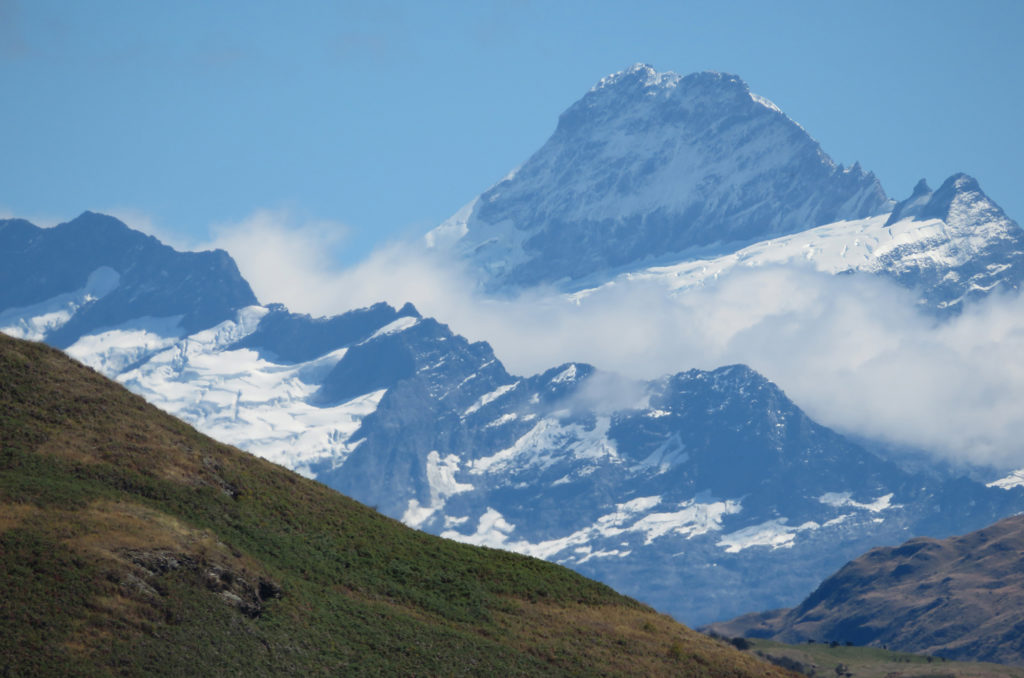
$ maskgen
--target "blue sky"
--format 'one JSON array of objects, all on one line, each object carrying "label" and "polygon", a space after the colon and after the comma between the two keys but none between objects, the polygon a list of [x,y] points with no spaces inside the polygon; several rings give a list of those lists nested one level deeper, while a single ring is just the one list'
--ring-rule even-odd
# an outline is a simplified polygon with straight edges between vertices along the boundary
[{"label": "blue sky", "polygon": [[199,2],[0,0],[0,214],[56,224],[87,209],[116,213],[181,245],[208,242],[213,227],[241,222],[260,210],[274,210],[298,225],[318,221],[343,234],[334,254],[342,264],[357,261],[382,241],[418,234],[437,224],[528,157],[554,129],[558,114],[603,76],[639,61],[683,73],[707,69],[735,72],[809,131],[837,161],[874,170],[892,197],[904,198],[921,176],[935,187],[952,172],[967,171],[1018,221],[1024,220],[1024,138],[1020,118],[1024,96],[1024,3],[1014,1],[786,2],[464,2]]}]

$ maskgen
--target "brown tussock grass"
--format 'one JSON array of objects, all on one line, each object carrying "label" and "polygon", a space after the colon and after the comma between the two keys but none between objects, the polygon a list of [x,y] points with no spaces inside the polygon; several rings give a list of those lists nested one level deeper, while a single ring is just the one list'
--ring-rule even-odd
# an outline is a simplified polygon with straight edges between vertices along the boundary
[{"label": "brown tussock grass", "polygon": [[0,511],[0,533],[22,526],[27,521],[38,515],[43,511],[32,504],[14,503],[2,504],[2,511]]},{"label": "brown tussock grass", "polygon": [[166,552],[193,559],[198,563],[223,567],[251,581],[258,581],[262,569],[256,561],[223,543],[209,530],[197,529],[170,515],[133,502],[98,500],[82,511],[61,513],[56,521],[75,526],[74,533],[63,540],[64,544],[76,552],[131,568],[139,577],[147,574],[145,570],[131,561],[129,554],[137,551]]},{"label": "brown tussock grass", "polygon": [[[505,615],[499,620],[521,651],[540,656],[561,669],[572,669],[572,665],[565,665],[564,647],[576,648],[590,655],[612,675],[677,676],[689,677],[712,676],[753,676],[778,677],[795,675],[757,658],[740,652],[722,642],[681,626],[668,616],[655,614],[650,609],[639,607],[574,605],[568,606],[511,601],[520,608],[517,613]],[[668,670],[663,659],[667,656],[672,661]],[[605,639],[603,644],[594,644],[595,637]]]}]

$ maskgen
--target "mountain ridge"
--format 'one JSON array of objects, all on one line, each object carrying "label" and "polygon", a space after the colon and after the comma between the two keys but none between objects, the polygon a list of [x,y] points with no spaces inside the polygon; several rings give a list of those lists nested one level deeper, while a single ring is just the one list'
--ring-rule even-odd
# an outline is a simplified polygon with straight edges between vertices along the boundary
[{"label": "mountain ridge", "polygon": [[[0,247],[5,255],[5,265],[0,275],[0,309],[28,307],[80,289],[79,297],[66,300],[65,308],[51,309],[51,313],[67,313],[66,322],[45,334],[47,341],[64,349],[92,330],[113,327],[143,315],[178,316],[183,333],[192,333],[226,319],[237,308],[256,303],[256,298],[231,257],[223,250],[200,252],[178,252],[149,235],[131,229],[116,218],[87,211],[72,220],[44,230],[22,220],[0,220]],[[101,286],[89,286],[89,277],[101,268],[109,272]],[[25,326],[23,337],[40,339],[39,331]],[[47,265],[50,258],[59,257],[63,264],[59,270]],[[154,277],[161,281],[159,288],[153,284]],[[202,290],[202,297],[195,296],[195,290]]]},{"label": "mountain ridge", "polygon": [[805,266],[829,274],[863,273],[887,278],[917,294],[919,307],[938,316],[956,315],[966,304],[999,292],[1018,292],[1024,279],[1024,231],[983,192],[974,177],[960,173],[945,180],[939,191],[932,192],[924,179],[917,184],[912,194],[889,214],[822,225],[801,232],[747,244],[734,252],[692,251],[676,263],[672,257],[635,271],[612,271],[608,279],[594,278],[572,292],[571,298],[586,302],[586,296],[606,285],[627,286],[638,283],[658,282],[671,297],[712,283],[735,270],[768,266]]}]

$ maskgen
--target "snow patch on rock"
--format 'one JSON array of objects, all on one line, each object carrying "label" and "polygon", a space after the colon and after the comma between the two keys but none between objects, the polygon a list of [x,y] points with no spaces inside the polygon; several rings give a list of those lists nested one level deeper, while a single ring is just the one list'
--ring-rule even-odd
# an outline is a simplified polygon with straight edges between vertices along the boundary
[{"label": "snow patch on rock", "polygon": [[463,416],[469,416],[484,406],[496,400],[505,394],[514,389],[521,383],[517,381],[513,383],[504,385],[492,391],[481,396],[477,400],[473,405],[466,409]]},{"label": "snow patch on rock", "polygon": [[1018,469],[1003,478],[997,480],[986,484],[986,487],[1008,490],[1018,487],[1024,487],[1024,469]]},{"label": "snow patch on rock", "polygon": [[803,531],[819,529],[820,525],[813,521],[806,522],[799,526],[788,526],[788,519],[783,517],[771,520],[741,529],[721,537],[716,545],[725,549],[729,553],[737,553],[748,548],[762,546],[774,550],[782,548],[792,548],[795,542],[796,533]]},{"label": "snow patch on rock", "polygon": [[89,275],[85,286],[79,290],[54,296],[47,300],[27,306],[7,309],[0,313],[0,332],[18,338],[34,341],[43,341],[48,334],[64,326],[82,306],[105,296],[117,288],[121,276],[111,267],[103,266],[98,268]]},{"label": "snow patch on rock", "polygon": [[545,469],[566,458],[577,460],[618,459],[615,443],[607,435],[611,425],[611,417],[597,417],[594,426],[589,429],[580,424],[562,424],[557,418],[549,417],[540,420],[537,424],[511,446],[492,455],[472,461],[469,466],[470,473],[477,474],[513,473],[529,468]]},{"label": "snow patch on rock", "polygon": [[879,497],[872,502],[864,503],[853,501],[851,492],[829,492],[821,495],[818,499],[819,502],[826,505],[836,507],[851,507],[866,510],[875,513],[894,508],[899,508],[898,504],[894,506],[891,502],[894,495],[890,493]]}]

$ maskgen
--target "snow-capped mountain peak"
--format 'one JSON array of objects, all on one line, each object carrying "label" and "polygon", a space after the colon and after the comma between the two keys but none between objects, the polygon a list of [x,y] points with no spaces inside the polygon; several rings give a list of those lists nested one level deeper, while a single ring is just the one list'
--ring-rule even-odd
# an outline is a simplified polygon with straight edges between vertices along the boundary
[{"label": "snow-capped mountain peak", "polygon": [[455,251],[470,260],[490,289],[574,281],[640,267],[643,262],[700,247],[730,247],[835,221],[886,213],[891,205],[874,176],[855,166],[847,169],[834,163],[812,138],[767,99],[753,94],[737,75],[705,72],[682,76],[640,64],[605,78],[561,115],[552,137],[518,169],[435,230],[428,242],[453,242]]},{"label": "snow-capped mountain peak", "polygon": [[943,309],[959,309],[965,299],[980,298],[995,290],[1017,289],[1024,278],[1024,233],[981,188],[977,180],[967,174],[959,173],[947,178],[936,191],[931,191],[924,180],[920,181],[909,198],[897,204],[885,224],[886,230],[921,225],[921,236],[893,248],[878,259],[879,269],[905,285],[920,290],[924,303]]},{"label": "snow-capped mountain peak", "polygon": [[659,72],[653,67],[644,63],[637,63],[627,69],[602,78],[588,93],[580,105],[585,101],[592,106],[604,95],[617,98],[635,96],[638,92],[647,97],[665,96],[670,97],[675,95],[688,100],[691,105],[703,104],[743,104],[745,97],[778,114],[782,114],[781,109],[765,97],[751,92],[747,84],[737,75],[713,71],[704,71],[684,76],[672,71]]},{"label": "snow-capped mountain peak", "polygon": [[626,79],[632,79],[640,82],[645,86],[657,86],[674,87],[678,82],[681,76],[671,71],[659,73],[649,64],[638,62],[627,69],[609,75],[601,79],[591,88],[590,92],[595,92],[605,89],[613,88]]}]

